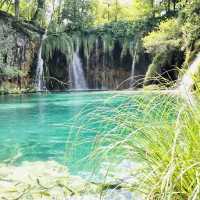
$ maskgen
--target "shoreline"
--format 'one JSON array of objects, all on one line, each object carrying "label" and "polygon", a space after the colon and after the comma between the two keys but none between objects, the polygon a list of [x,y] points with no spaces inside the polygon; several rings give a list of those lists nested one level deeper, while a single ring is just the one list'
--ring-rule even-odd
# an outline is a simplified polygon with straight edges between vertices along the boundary
[{"label": "shoreline", "polygon": [[63,93],[69,94],[72,93],[89,93],[87,92],[96,93],[117,93],[130,94],[134,94],[147,93],[160,94],[164,94],[181,95],[179,94],[182,92],[177,89],[143,89],[127,90],[129,89],[119,90],[102,90],[93,89],[89,90],[67,90],[63,91],[61,90],[43,91],[34,91],[36,92],[30,91],[30,92],[12,93],[0,94],[0,96],[16,96],[32,94],[46,94]]}]

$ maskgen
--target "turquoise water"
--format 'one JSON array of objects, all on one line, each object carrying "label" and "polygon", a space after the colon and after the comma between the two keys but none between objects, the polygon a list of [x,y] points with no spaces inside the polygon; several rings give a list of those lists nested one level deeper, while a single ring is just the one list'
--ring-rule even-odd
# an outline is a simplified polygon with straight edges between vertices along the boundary
[{"label": "turquoise water", "polygon": [[[110,108],[112,108],[121,103],[125,100],[124,97],[120,97],[114,100],[108,99],[114,94],[103,92],[77,92],[75,93],[31,94],[30,95],[12,96],[0,96],[0,103],[0,161],[6,163],[19,164],[24,161],[39,161],[54,160],[64,164],[68,164],[71,171],[75,173],[80,169],[84,168],[82,159],[86,157],[91,152],[91,143],[86,141],[96,136],[97,132],[104,129],[105,127],[101,127],[100,118],[94,115],[98,113],[108,112]],[[87,169],[88,166],[84,167]]]},{"label": "turquoise water", "polygon": [[134,95],[131,93],[120,95],[119,93],[109,92],[74,92],[70,93],[34,94],[15,96],[0,96],[0,161],[6,163],[14,164],[18,165],[24,161],[41,161],[54,160],[62,164],[67,165],[72,174],[77,174],[84,171],[89,171],[94,164],[87,159],[91,152],[93,147],[93,143],[96,137],[115,128],[115,124],[110,123],[105,118],[112,115],[117,107],[120,111],[120,105],[127,104],[128,109],[135,114],[142,115],[141,109],[138,110],[134,102],[129,103],[130,97],[134,99]]}]

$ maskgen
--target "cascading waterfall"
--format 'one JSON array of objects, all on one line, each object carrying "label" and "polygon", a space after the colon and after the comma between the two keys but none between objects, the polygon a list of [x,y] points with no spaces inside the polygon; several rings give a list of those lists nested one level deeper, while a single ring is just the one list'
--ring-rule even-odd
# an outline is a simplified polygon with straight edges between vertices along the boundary
[{"label": "cascading waterfall", "polygon": [[200,53],[199,53],[196,58],[191,65],[190,65],[188,70],[184,75],[180,83],[180,84],[179,88],[178,88],[182,95],[183,96],[187,98],[188,100],[188,101],[192,102],[192,96],[190,94],[191,91],[193,86],[194,86],[195,80],[194,81],[194,76],[198,74],[200,67]]},{"label": "cascading waterfall", "polygon": [[45,33],[42,37],[40,47],[38,53],[37,67],[36,70],[36,85],[37,91],[42,91],[46,90],[46,87],[44,75],[44,67],[43,69],[44,62],[42,56],[42,47],[43,41],[47,36],[47,32],[45,32]]},{"label": "cascading waterfall", "polygon": [[136,58],[136,53],[137,55],[136,51],[133,57],[132,62],[131,75],[131,86],[133,84],[135,77],[135,72]]},{"label": "cascading waterfall", "polygon": [[86,90],[88,89],[84,74],[84,73],[81,60],[79,54],[79,49],[78,49],[74,52],[73,57],[73,59],[71,64],[70,65],[69,69],[69,73],[71,85],[71,89],[80,90]]},{"label": "cascading waterfall", "polygon": [[135,77],[135,69],[137,56],[138,42],[137,42],[135,47],[134,54],[132,56],[132,62],[131,75],[130,86],[132,87],[134,83]]},{"label": "cascading waterfall", "polygon": [[[47,90],[45,81],[44,72],[44,61],[42,57],[42,48],[43,42],[47,37],[47,31],[48,31],[46,28],[45,32],[42,37],[40,47],[38,52],[38,56],[36,72],[36,87],[37,91],[43,91]],[[50,6],[48,5],[47,9],[45,15],[46,13],[47,19],[47,23],[49,26],[53,12],[53,10],[54,10],[52,5]]]},{"label": "cascading waterfall", "polygon": [[102,84],[101,88],[102,90],[106,90],[108,88],[105,86],[106,78],[106,64],[105,55],[106,49],[105,51],[106,43],[104,39],[103,41],[103,63],[102,70],[103,68],[102,77]]},{"label": "cascading waterfall", "polygon": [[[99,73],[99,65],[98,67],[99,63],[99,42],[98,37],[95,42],[95,66],[96,64],[95,73],[95,77],[97,77]],[[95,79],[95,89],[98,89],[96,90],[100,89],[99,86],[99,82],[97,81],[100,81]]]}]

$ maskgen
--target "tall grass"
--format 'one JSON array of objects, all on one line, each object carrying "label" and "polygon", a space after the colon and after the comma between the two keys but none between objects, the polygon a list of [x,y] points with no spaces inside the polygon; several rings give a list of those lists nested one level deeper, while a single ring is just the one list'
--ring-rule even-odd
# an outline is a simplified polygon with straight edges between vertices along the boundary
[{"label": "tall grass", "polygon": [[[135,175],[135,180],[128,185],[129,189],[134,191],[138,191],[144,195],[146,199],[173,199],[200,199],[200,105],[189,104],[179,97],[175,95],[167,94],[158,91],[154,93],[147,92],[130,95],[127,100],[118,106],[112,108],[108,107],[108,113],[105,114],[105,110],[90,112],[90,117],[96,118],[96,112],[100,116],[102,111],[102,125],[109,127],[99,137],[98,133],[95,139],[95,146],[91,158],[99,159],[99,163],[106,161],[111,163],[115,160],[127,159],[141,164],[139,168],[133,170],[132,174]],[[109,170],[113,170],[115,165],[110,165]],[[111,98],[120,98],[117,95]],[[197,102],[199,94],[197,91]],[[198,85],[196,87],[198,92]]]},{"label": "tall grass", "polygon": [[[154,199],[163,200],[183,200],[187,199],[196,200],[200,199],[200,104],[198,103],[200,99],[199,85],[198,81],[196,85],[195,100],[195,104],[184,100],[181,96],[178,96],[176,92],[172,93],[163,92],[158,90],[154,91],[127,92],[117,93],[106,100],[103,105],[99,106],[97,110],[86,112],[87,118],[90,122],[88,123],[84,120],[83,124],[80,125],[82,130],[88,128],[84,124],[94,124],[92,137],[87,140],[87,143],[93,143],[92,152],[89,158],[95,160],[94,168],[103,163],[111,163],[107,166],[107,171],[105,176],[109,176],[109,171],[114,171],[116,166],[115,163],[124,159],[139,163],[138,167],[133,169],[127,169],[132,171],[133,181],[127,184],[127,188],[132,191],[139,191],[145,199],[154,200]],[[111,103],[117,99],[117,104]],[[80,136],[82,131],[80,130],[78,134]],[[126,183],[121,182],[122,185],[126,185]]]}]

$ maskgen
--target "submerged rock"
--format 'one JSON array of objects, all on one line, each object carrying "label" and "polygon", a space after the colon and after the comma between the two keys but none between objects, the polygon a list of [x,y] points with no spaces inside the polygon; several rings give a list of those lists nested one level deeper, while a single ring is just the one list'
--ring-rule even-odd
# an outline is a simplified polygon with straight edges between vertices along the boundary
[{"label": "submerged rock", "polygon": [[[105,183],[92,183],[78,176],[74,176],[70,175],[66,167],[54,161],[47,161],[45,162],[39,161],[37,162],[23,162],[20,166],[4,165],[5,164],[0,165],[0,199],[16,199],[25,200],[29,199],[38,200],[50,200],[54,199],[59,200],[100,200],[98,199],[107,200],[142,200],[141,196],[135,193],[130,192],[128,188],[129,186],[128,182],[124,182],[121,187],[117,187],[111,186],[113,182],[106,180]],[[132,169],[133,165],[127,162],[129,161],[123,161],[119,167],[128,169]],[[111,179],[114,181],[119,181],[120,177],[116,177]],[[105,187],[106,184],[112,187]],[[126,173],[125,176],[129,176]]]},{"label": "submerged rock", "polygon": [[97,188],[98,187],[84,180],[80,177],[72,176],[69,175],[67,168],[53,161],[49,161],[47,162],[25,162],[20,166],[10,166],[4,165],[0,166],[0,199],[25,199],[44,199],[46,200],[51,199],[62,200],[68,197],[75,196],[79,196],[82,194],[95,193]]}]

